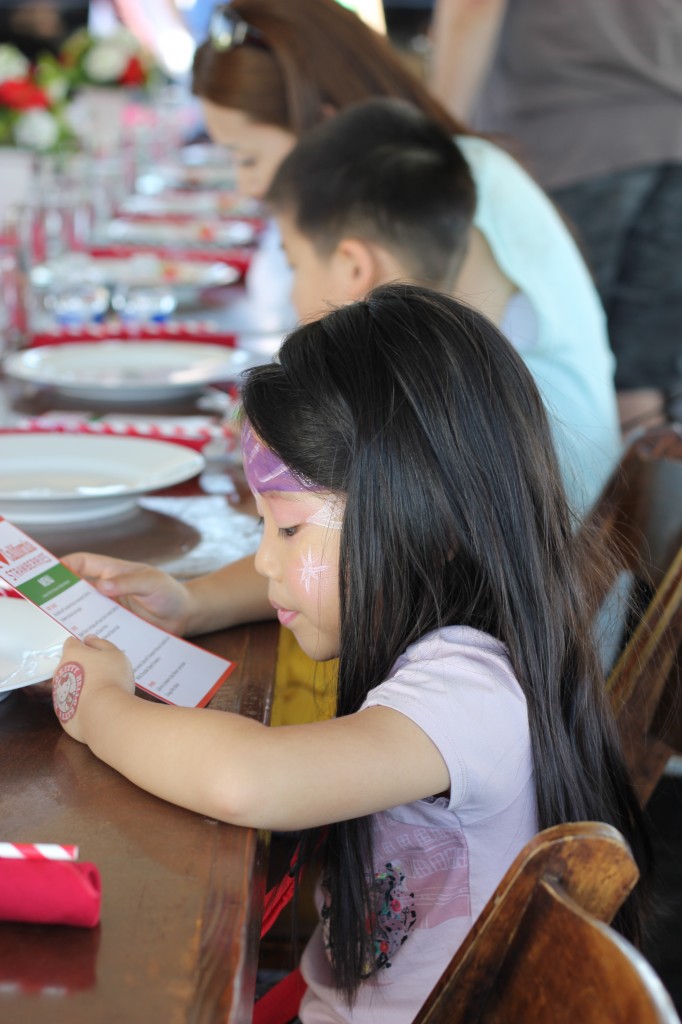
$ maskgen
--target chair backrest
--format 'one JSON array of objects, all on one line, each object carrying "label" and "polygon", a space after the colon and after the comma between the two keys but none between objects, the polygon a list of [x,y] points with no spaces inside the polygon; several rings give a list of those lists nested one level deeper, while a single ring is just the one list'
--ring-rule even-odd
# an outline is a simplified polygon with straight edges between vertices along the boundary
[{"label": "chair backrest", "polygon": [[654,588],[658,586],[682,543],[682,424],[667,424],[647,431],[634,437],[588,518],[588,523],[596,529],[615,568],[605,572],[601,591],[597,596],[599,601],[604,598],[619,569],[627,569]]},{"label": "chair backrest", "polygon": [[618,725],[623,750],[641,806],[645,805],[660,778],[671,755],[682,748],[682,702],[679,691],[682,633],[682,545],[653,597],[643,617],[637,625],[607,680],[607,688]]},{"label": "chair backrest", "polygon": [[607,925],[637,881],[638,871],[625,840],[613,827],[597,822],[582,822],[552,827],[538,834],[518,855],[421,1010],[413,1024],[570,1024],[621,1024],[681,1024],[660,981],[640,955]]},{"label": "chair backrest", "polygon": [[682,702],[679,691],[682,635],[682,425],[671,424],[647,431],[634,439],[591,514],[588,522],[598,531],[607,560],[601,571],[603,584],[597,597],[602,600],[620,570],[631,573],[633,594],[641,597],[640,617],[630,618],[631,633],[606,682],[618,722],[625,754],[641,804],[645,804],[656,785],[672,753],[682,748]]}]

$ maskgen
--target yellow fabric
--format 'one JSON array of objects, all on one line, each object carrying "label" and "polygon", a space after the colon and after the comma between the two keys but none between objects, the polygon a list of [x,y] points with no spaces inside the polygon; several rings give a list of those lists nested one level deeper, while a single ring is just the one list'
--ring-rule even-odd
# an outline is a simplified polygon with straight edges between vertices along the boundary
[{"label": "yellow fabric", "polygon": [[273,726],[305,724],[333,717],[335,707],[335,684],[337,673],[337,661],[315,662],[302,651],[290,630],[282,628],[280,631],[271,722]]}]

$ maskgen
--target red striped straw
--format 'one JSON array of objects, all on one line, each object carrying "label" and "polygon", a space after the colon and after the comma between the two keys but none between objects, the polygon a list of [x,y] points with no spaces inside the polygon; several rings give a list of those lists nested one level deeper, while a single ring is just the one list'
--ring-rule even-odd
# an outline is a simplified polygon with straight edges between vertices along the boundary
[{"label": "red striped straw", "polygon": [[32,844],[22,843],[12,843],[0,841],[0,859],[36,859],[49,860],[72,861],[77,859],[79,854],[78,846],[70,845],[39,843]]}]

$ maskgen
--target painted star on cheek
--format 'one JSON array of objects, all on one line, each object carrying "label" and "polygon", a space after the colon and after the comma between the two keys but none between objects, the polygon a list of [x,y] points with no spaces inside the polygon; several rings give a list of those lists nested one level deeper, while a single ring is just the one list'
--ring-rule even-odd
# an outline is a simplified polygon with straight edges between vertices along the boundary
[{"label": "painted star on cheek", "polygon": [[303,556],[302,561],[302,565],[299,571],[301,581],[305,587],[307,595],[309,594],[311,582],[319,579],[323,572],[331,567],[326,564],[315,563],[313,556],[311,547],[309,545],[308,554]]}]

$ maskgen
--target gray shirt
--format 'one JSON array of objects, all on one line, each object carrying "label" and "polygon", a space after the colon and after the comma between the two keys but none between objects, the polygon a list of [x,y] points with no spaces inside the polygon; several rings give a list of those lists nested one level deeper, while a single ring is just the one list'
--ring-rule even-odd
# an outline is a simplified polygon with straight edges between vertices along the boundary
[{"label": "gray shirt", "polygon": [[474,112],[473,123],[477,130],[511,136],[517,143],[514,150],[546,188],[560,187],[613,171],[671,161],[682,162],[682,0],[509,0],[491,73]]}]

